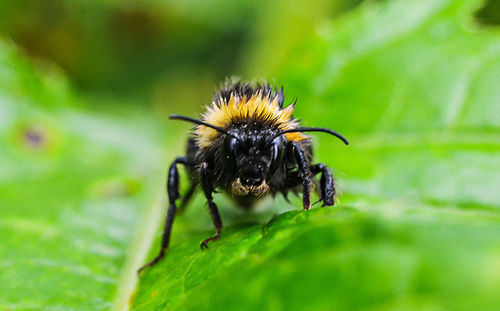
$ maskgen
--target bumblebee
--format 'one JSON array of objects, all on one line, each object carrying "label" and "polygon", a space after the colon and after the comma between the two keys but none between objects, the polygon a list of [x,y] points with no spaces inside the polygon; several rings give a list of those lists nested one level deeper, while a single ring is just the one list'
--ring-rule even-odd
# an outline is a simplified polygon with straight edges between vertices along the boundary
[{"label": "bumblebee", "polygon": [[319,200],[324,207],[334,205],[336,194],[334,178],[327,166],[321,163],[312,164],[312,152],[311,139],[303,132],[325,132],[338,138],[348,145],[347,139],[340,134],[330,129],[318,127],[301,127],[298,120],[293,117],[295,102],[285,108],[283,90],[271,87],[268,83],[253,85],[249,83],[235,82],[228,83],[215,93],[211,105],[207,107],[200,120],[178,115],[170,115],[170,119],[190,122],[196,124],[192,135],[188,140],[186,156],[176,158],[168,169],[167,190],[169,204],[164,226],[161,248],[157,256],[138,271],[152,266],[162,259],[169,244],[171,231],[176,212],[176,201],[180,198],[178,165],[185,166],[192,182],[191,187],[183,199],[182,205],[187,203],[197,187],[200,186],[206,199],[216,234],[202,241],[201,248],[207,248],[208,242],[216,240],[220,237],[223,226],[217,207],[212,195],[216,189],[222,189],[231,193],[238,204],[246,208],[251,207],[253,202],[266,195],[280,193],[286,196],[288,191],[301,191],[303,208],[308,211],[311,207],[311,194],[313,187],[313,176],[321,174],[319,182]]}]

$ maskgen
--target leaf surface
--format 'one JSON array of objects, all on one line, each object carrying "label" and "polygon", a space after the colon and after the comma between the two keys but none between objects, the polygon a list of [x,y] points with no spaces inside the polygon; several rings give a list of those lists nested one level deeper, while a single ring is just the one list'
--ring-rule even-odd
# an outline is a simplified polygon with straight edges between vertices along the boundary
[{"label": "leaf surface", "polygon": [[[284,84],[288,96],[298,98],[295,115],[307,126],[326,126],[346,134],[352,143],[347,149],[331,137],[316,135],[316,158],[331,166],[340,181],[342,205],[332,208],[320,208],[307,212],[295,210],[277,216],[267,223],[231,227],[225,231],[222,239],[203,252],[198,249],[198,242],[211,233],[189,235],[172,247],[164,261],[144,274],[134,300],[133,310],[267,309],[280,310],[370,309],[379,310],[413,308],[434,310],[449,309],[492,309],[500,305],[498,276],[500,256],[497,240],[500,236],[497,182],[500,178],[500,90],[497,86],[500,73],[500,38],[497,31],[485,32],[471,22],[472,13],[480,4],[476,1],[398,1],[367,3],[338,20],[321,24],[314,31],[296,39],[296,47],[286,52],[281,51],[272,68],[281,68],[267,74]],[[269,209],[282,210],[295,208],[277,199]],[[253,59],[250,63],[257,69],[260,61]],[[260,63],[269,64],[272,60],[265,58]]]},{"label": "leaf surface", "polygon": [[65,79],[54,70],[41,75],[11,44],[0,41],[0,237],[0,310],[109,310],[121,292],[133,283],[126,275],[135,268],[129,266],[135,261],[143,262],[145,251],[140,259],[135,252],[141,245],[133,245],[140,233],[140,220],[151,216],[148,207],[158,198],[157,186],[161,180],[157,173],[162,166],[161,129],[150,116],[130,115],[102,115],[81,109],[79,98],[67,87]]},{"label": "leaf surface", "polygon": [[[325,134],[314,134],[316,160],[331,166],[339,182],[341,204],[331,208],[316,208],[307,212],[300,210],[300,198],[292,198],[291,204],[280,198],[264,200],[253,212],[240,211],[223,193],[214,195],[225,224],[222,238],[201,252],[199,242],[212,234],[212,225],[202,196],[198,194],[185,212],[176,219],[171,246],[165,259],[143,274],[135,291],[135,270],[158,251],[165,200],[163,192],[164,172],[170,159],[182,154],[183,141],[189,125],[164,127],[154,116],[139,111],[107,110],[92,113],[81,107],[81,101],[54,69],[40,75],[10,43],[0,42],[0,262],[0,310],[125,310],[176,310],[225,309],[256,310],[394,309],[455,310],[498,309],[500,285],[500,195],[497,184],[500,179],[500,36],[497,29],[484,30],[473,24],[471,16],[481,3],[474,0],[394,0],[364,4],[335,21],[318,20],[312,29],[304,28],[272,58],[261,52],[247,58],[252,68],[284,85],[288,101],[298,97],[295,113],[305,126],[326,126],[345,134],[352,143],[348,148]],[[265,52],[275,49],[273,37],[262,40],[258,48]],[[268,12],[262,24],[286,21],[271,16],[284,11],[274,9]],[[180,185],[186,190],[185,177]]]}]

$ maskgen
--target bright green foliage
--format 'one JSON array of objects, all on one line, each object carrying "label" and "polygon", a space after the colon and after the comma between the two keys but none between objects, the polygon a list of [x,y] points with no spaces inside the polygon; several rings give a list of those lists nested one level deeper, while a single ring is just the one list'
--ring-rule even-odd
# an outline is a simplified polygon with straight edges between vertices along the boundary
[{"label": "bright green foliage", "polygon": [[[313,32],[306,28],[272,58],[262,53],[247,62],[261,75],[266,74],[284,84],[288,100],[297,97],[296,115],[308,126],[326,126],[344,133],[352,142],[348,148],[329,136],[316,134],[316,159],[332,166],[342,192],[339,206],[301,211],[300,199],[265,201],[256,212],[244,213],[222,194],[215,195],[226,227],[220,240],[210,244],[208,251],[200,251],[199,242],[214,232],[201,194],[175,222],[171,249],[165,259],[152,269],[145,270],[135,291],[131,292],[135,270],[142,263],[154,229],[161,221],[164,213],[163,182],[167,160],[181,154],[184,137],[174,124],[165,130],[153,117],[135,110],[128,114],[121,111],[91,113],[81,108],[77,98],[54,72],[40,76],[10,44],[0,43],[0,297],[0,310],[103,310],[123,307],[130,300],[133,310],[342,310],[362,309],[379,310],[492,310],[500,308],[500,193],[497,186],[500,175],[500,33],[481,30],[472,23],[470,16],[479,3],[474,0],[390,0],[382,2],[369,2],[333,22],[321,21]],[[276,48],[271,40],[262,40],[259,48],[268,52]],[[158,250],[159,231],[148,255],[154,256]],[[274,21],[271,9],[263,23]],[[162,147],[172,146],[162,158]]]},{"label": "bright green foliage", "polygon": [[317,157],[334,168],[344,192],[339,207],[284,213],[265,225],[252,225],[226,230],[222,239],[205,252],[198,250],[198,242],[209,234],[197,234],[172,248],[163,262],[144,274],[134,301],[134,310],[159,310],[242,309],[298,310],[357,309],[491,310],[499,307],[500,273],[500,223],[498,181],[500,177],[500,89],[498,85],[500,74],[500,36],[492,32],[483,32],[467,21],[478,3],[474,1],[392,1],[364,4],[354,12],[331,24],[320,25],[316,32],[298,39],[297,47],[275,62],[283,67],[276,75],[289,97],[297,97],[296,115],[307,125],[326,126],[339,130],[350,138],[352,144],[347,149],[331,137],[317,136]]},{"label": "bright green foliage", "polygon": [[139,221],[156,194],[158,168],[162,166],[158,137],[162,132],[159,127],[149,126],[139,116],[102,118],[71,106],[78,105],[61,78],[55,76],[41,78],[11,45],[0,42],[0,244],[0,310],[107,310],[112,306],[126,262],[130,246],[134,240]]},{"label": "bright green foliage", "polygon": [[404,1],[391,1],[378,6],[365,5],[339,23],[323,26],[316,37],[305,42],[288,60],[291,65],[284,69],[279,80],[287,81],[288,89],[298,93],[297,113],[309,124],[330,126],[351,135],[352,145],[347,152],[336,147],[321,135],[321,149],[331,155],[328,161],[345,176],[347,192],[380,197],[411,196],[416,199],[436,202],[493,206],[500,202],[500,193],[494,190],[500,173],[499,151],[500,105],[500,90],[497,86],[500,69],[500,37],[494,32],[483,32],[467,21],[475,1],[420,1],[411,4]]},{"label": "bright green foliage", "polygon": [[[135,304],[135,310],[187,309],[286,310],[310,310],[371,308],[382,310],[408,307],[438,310],[451,308],[469,310],[476,306],[492,309],[500,303],[499,296],[492,294],[499,290],[499,251],[497,245],[500,219],[498,215],[450,210],[439,212],[428,206],[419,206],[390,217],[379,216],[377,211],[363,211],[347,207],[315,209],[310,212],[295,211],[282,214],[265,226],[252,226],[227,230],[223,238],[207,252],[201,252],[198,247],[199,240],[206,236],[201,234],[180,246],[172,248],[164,262],[144,275]],[[373,209],[379,209],[384,205],[373,204]],[[401,209],[400,205],[394,204],[390,208]]]}]

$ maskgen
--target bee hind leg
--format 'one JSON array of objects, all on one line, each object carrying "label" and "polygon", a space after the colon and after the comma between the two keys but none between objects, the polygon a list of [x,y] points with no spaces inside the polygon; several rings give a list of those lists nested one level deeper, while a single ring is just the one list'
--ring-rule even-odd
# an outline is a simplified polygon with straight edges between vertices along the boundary
[{"label": "bee hind leg", "polygon": [[177,209],[177,214],[181,214],[184,213],[185,210],[187,205],[190,201],[192,197],[195,192],[196,188],[197,185],[193,183],[188,190],[182,197],[181,203],[179,205]]}]

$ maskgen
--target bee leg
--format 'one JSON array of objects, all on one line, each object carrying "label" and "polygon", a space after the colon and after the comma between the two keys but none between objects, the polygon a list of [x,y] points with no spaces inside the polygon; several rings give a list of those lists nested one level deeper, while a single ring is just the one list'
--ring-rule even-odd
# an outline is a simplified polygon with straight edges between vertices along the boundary
[{"label": "bee leg", "polygon": [[334,205],[334,199],[336,194],[335,183],[332,173],[326,165],[322,163],[311,165],[311,171],[313,175],[315,175],[321,172],[320,183],[320,197],[319,201],[323,201],[323,206],[330,206]]},{"label": "bee leg", "polygon": [[201,248],[208,248],[207,243],[216,240],[220,237],[222,229],[222,222],[216,205],[213,200],[212,194],[214,191],[208,172],[208,165],[206,162],[201,164],[200,170],[201,176],[201,183],[204,194],[207,200],[213,224],[216,230],[216,234],[209,238],[204,240],[200,245]]},{"label": "bee leg", "polygon": [[297,142],[293,141],[292,140],[291,144],[293,148],[295,157],[298,167],[300,177],[302,181],[303,191],[303,206],[305,210],[309,210],[311,207],[311,184],[312,186],[311,177],[311,173],[309,165],[303,149]]},{"label": "bee leg", "polygon": [[178,209],[177,214],[180,214],[184,212],[187,205],[191,199],[196,189],[196,184],[192,183],[189,189],[184,195],[180,204],[179,205]]},{"label": "bee leg", "polygon": [[167,191],[169,200],[169,204],[165,221],[164,227],[161,247],[160,251],[156,257],[151,261],[140,268],[137,273],[139,273],[147,267],[152,267],[164,257],[165,252],[169,245],[171,231],[173,222],[175,217],[176,211],[175,201],[180,197],[179,190],[179,175],[177,167],[177,164],[182,164],[188,166],[193,166],[193,163],[189,161],[186,157],[177,157],[174,161],[169,168],[167,182]]}]

